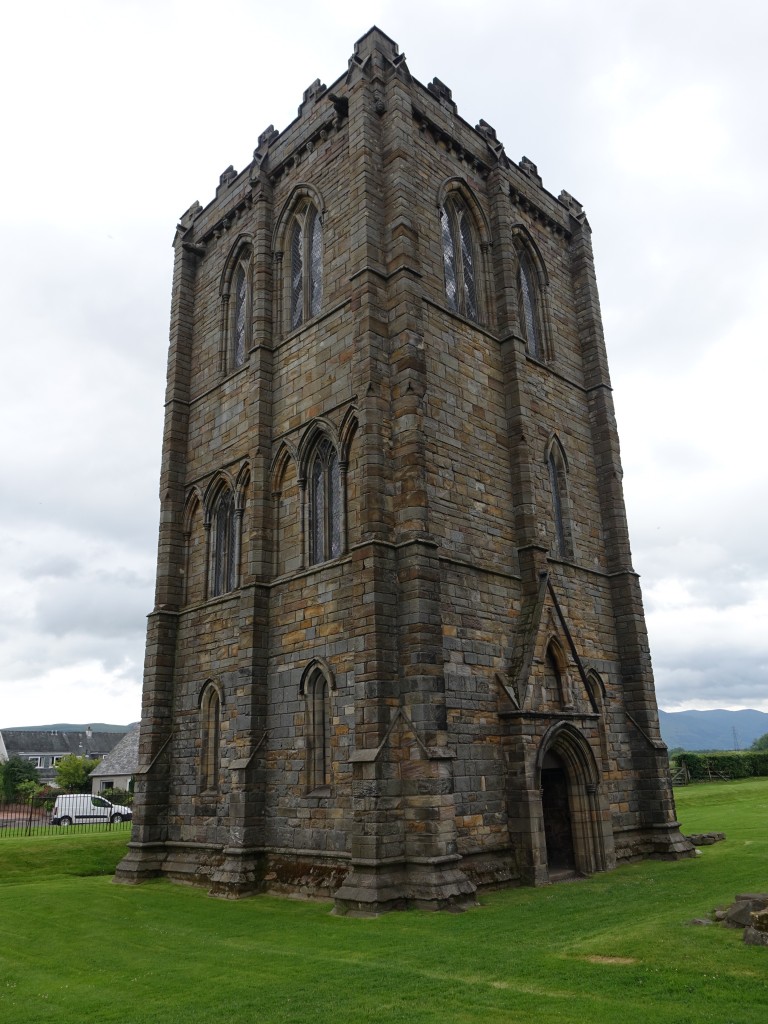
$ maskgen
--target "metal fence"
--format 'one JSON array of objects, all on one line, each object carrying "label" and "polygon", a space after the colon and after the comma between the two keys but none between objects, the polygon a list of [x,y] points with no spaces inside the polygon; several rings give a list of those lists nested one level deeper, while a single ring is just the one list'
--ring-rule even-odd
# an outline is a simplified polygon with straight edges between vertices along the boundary
[{"label": "metal fence", "polygon": [[7,837],[54,835],[79,834],[104,831],[130,831],[131,822],[124,820],[117,822],[105,816],[90,820],[77,820],[69,824],[67,818],[64,824],[53,824],[51,820],[52,815],[51,810],[33,799],[27,803],[0,803],[0,839]]}]

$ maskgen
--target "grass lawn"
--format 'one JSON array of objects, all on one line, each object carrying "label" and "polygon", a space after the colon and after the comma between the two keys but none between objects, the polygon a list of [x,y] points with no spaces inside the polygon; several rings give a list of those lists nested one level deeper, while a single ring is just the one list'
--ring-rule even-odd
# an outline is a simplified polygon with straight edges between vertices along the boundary
[{"label": "grass lawn", "polygon": [[204,892],[157,881],[137,887],[115,886],[109,877],[125,846],[124,834],[0,839],[0,1020],[13,1024],[93,1022],[132,1024],[395,1024],[514,1024],[574,1022],[581,1024],[764,1024],[768,1019],[768,949],[744,946],[739,931],[688,924],[743,891],[768,891],[768,778],[692,786],[675,792],[684,831],[725,830],[727,842],[704,848],[700,858],[677,863],[655,862],[633,865],[577,883],[483,894],[480,907],[463,914],[408,912],[367,920],[332,917],[328,905],[261,896],[235,903],[210,899]]}]

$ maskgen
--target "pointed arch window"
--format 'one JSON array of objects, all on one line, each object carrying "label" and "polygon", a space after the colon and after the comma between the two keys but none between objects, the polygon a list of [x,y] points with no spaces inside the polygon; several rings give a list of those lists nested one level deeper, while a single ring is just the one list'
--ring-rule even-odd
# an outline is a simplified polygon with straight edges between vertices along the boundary
[{"label": "pointed arch window", "polygon": [[518,313],[521,331],[529,354],[535,358],[541,360],[544,354],[538,306],[539,302],[534,271],[530,259],[522,250],[519,255],[517,282],[518,306]]},{"label": "pointed arch window", "polygon": [[562,650],[557,642],[552,640],[547,647],[546,658],[546,666],[548,674],[554,685],[561,706],[565,709],[573,709],[573,701],[571,680],[566,661]]},{"label": "pointed arch window", "polygon": [[322,276],[323,241],[322,224],[319,212],[312,204],[307,204],[296,216],[290,231],[290,325],[293,330],[320,312],[322,300],[323,283]]},{"label": "pointed arch window", "polygon": [[465,205],[457,197],[449,197],[440,210],[441,243],[444,269],[445,293],[450,308],[475,321],[479,321],[477,282],[477,257],[471,218]]},{"label": "pointed arch window", "polygon": [[307,742],[308,760],[307,764],[309,789],[314,790],[331,784],[331,736],[330,685],[325,675],[320,669],[316,669],[310,674],[305,687],[305,695],[307,703]]},{"label": "pointed arch window", "polygon": [[241,262],[237,267],[234,277],[234,299],[231,361],[234,369],[244,366],[247,347],[247,328],[249,299],[248,290],[248,280],[245,266]]},{"label": "pointed arch window", "polygon": [[342,552],[342,487],[340,465],[336,448],[327,437],[323,437],[316,447],[310,463],[309,480],[309,508],[310,564],[316,564],[339,556]]},{"label": "pointed arch window", "polygon": [[221,342],[219,354],[219,369],[227,374],[245,365],[250,345],[252,311],[251,266],[252,250],[250,242],[243,241],[237,244],[228,259],[221,286]]},{"label": "pointed arch window", "polygon": [[558,443],[554,441],[550,447],[547,459],[547,465],[549,480],[555,538],[554,552],[560,557],[572,557],[573,553],[572,536],[568,498],[566,466],[563,453]]},{"label": "pointed arch window", "polygon": [[210,518],[210,556],[209,597],[215,597],[230,592],[237,586],[237,573],[239,553],[239,525],[240,519],[231,490],[223,486],[214,502]]},{"label": "pointed arch window", "polygon": [[220,733],[220,694],[214,685],[209,684],[204,691],[201,703],[201,785],[204,790],[214,790],[218,788]]}]

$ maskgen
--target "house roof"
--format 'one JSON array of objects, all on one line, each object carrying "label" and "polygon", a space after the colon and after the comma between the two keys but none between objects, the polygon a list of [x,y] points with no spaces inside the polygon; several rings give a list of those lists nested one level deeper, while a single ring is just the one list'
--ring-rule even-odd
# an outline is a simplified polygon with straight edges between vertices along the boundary
[{"label": "house roof", "polygon": [[110,752],[125,734],[117,732],[111,732],[5,729],[0,732],[1,741],[0,749],[4,749],[6,757],[34,755],[62,755],[73,754],[78,756],[101,757]]},{"label": "house roof", "polygon": [[139,727],[137,723],[124,735],[111,751],[91,773],[91,777],[97,776],[120,775],[131,775],[135,773],[138,767],[139,743]]}]

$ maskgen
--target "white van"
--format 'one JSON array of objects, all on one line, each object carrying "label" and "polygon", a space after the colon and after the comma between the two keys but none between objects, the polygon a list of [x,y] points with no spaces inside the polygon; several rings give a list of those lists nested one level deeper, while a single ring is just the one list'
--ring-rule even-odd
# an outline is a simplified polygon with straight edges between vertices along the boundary
[{"label": "white van", "polygon": [[117,804],[113,804],[101,796],[95,796],[88,794],[63,794],[56,797],[51,816],[51,824],[65,826],[74,824],[97,823],[101,822],[118,823],[132,820],[132,808]]}]

